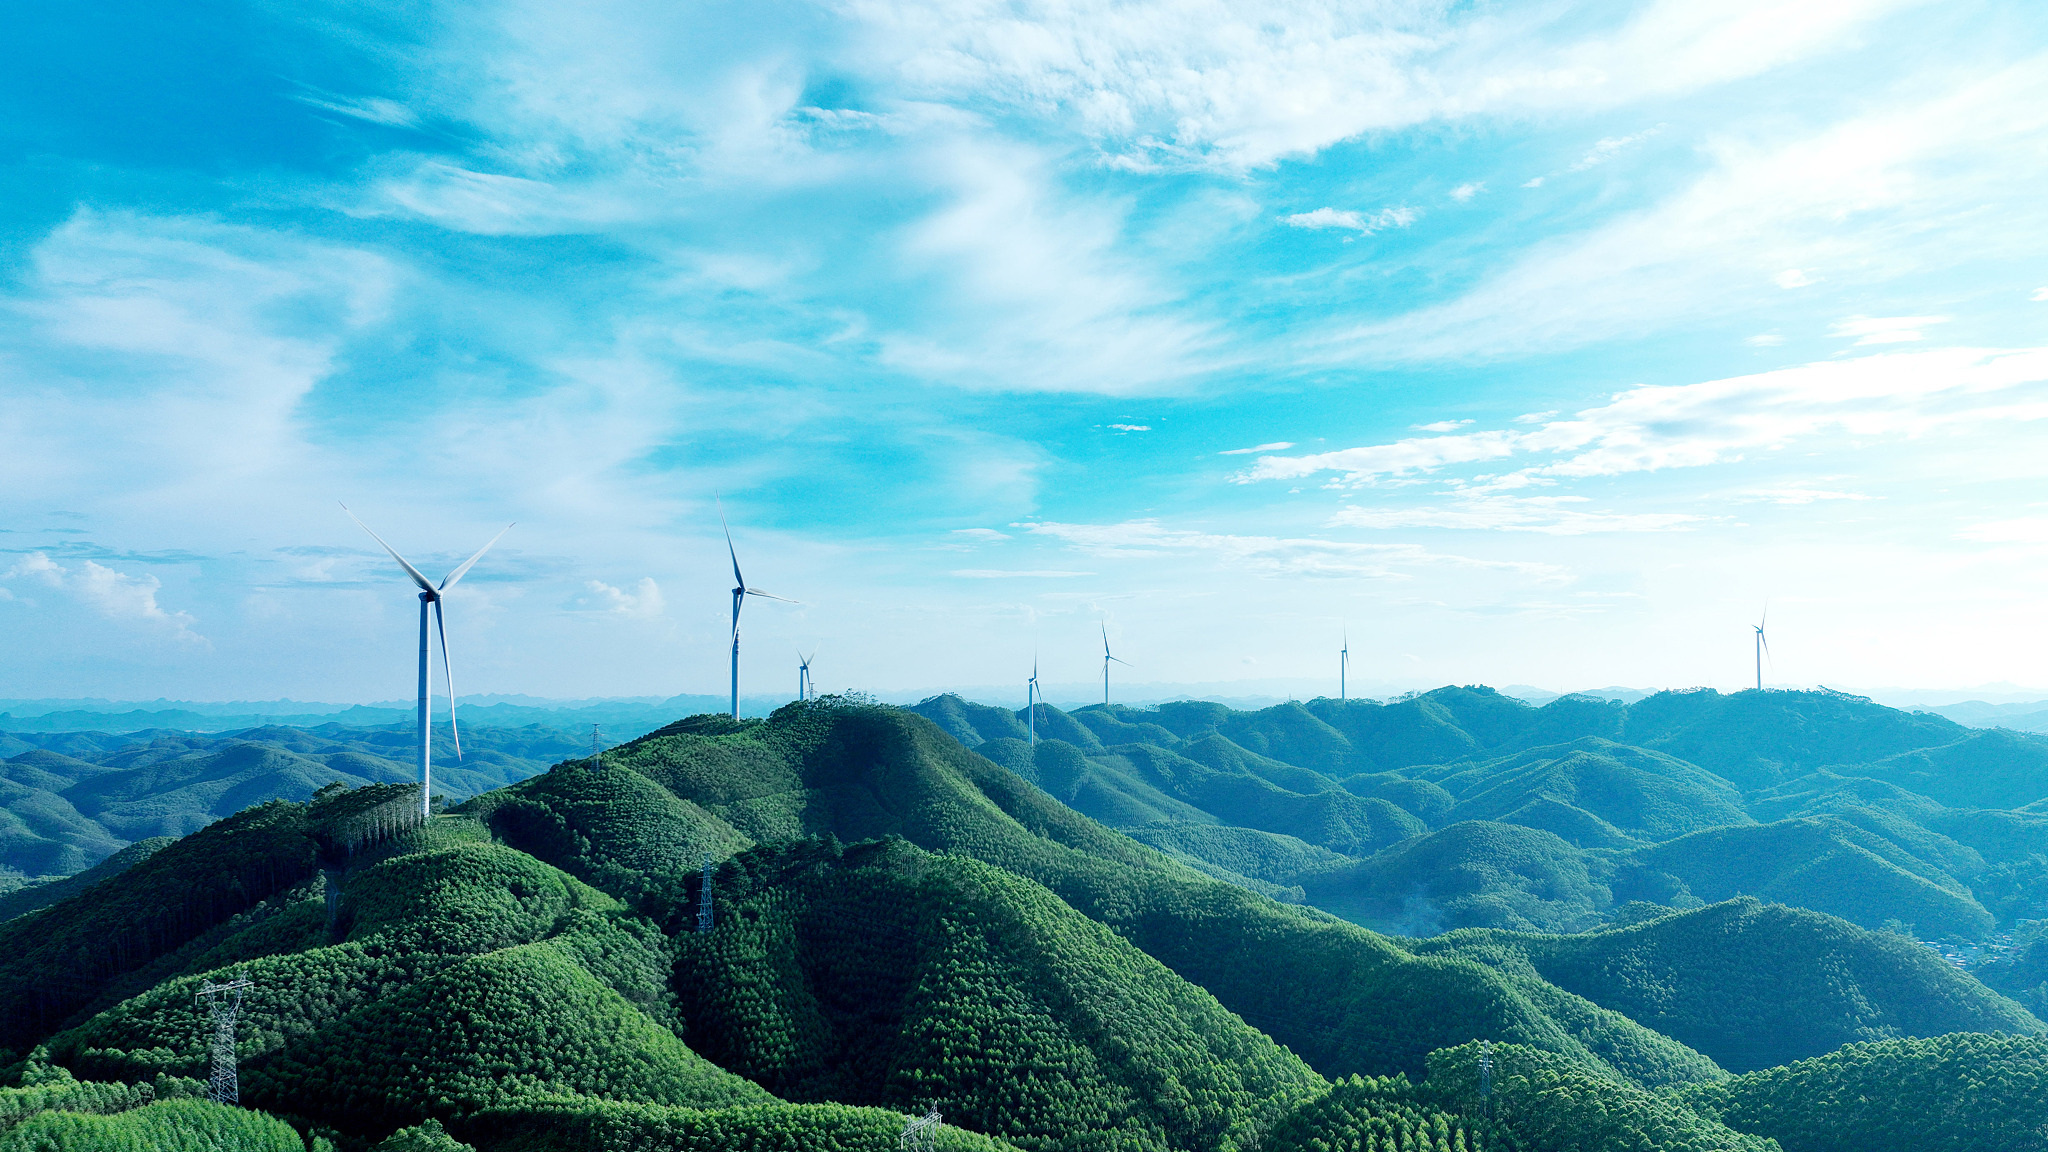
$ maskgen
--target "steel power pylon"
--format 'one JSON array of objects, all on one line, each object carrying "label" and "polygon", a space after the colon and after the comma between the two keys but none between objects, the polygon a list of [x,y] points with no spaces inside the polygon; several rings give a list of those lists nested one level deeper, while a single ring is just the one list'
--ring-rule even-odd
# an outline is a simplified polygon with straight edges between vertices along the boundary
[{"label": "steel power pylon", "polygon": [[899,1144],[903,1152],[933,1152],[935,1132],[941,1123],[941,1114],[933,1104],[926,1114],[910,1121],[902,1132]]},{"label": "steel power pylon", "polygon": [[712,896],[713,865],[711,857],[707,854],[703,861],[699,905],[697,915],[697,933],[708,933],[713,930],[714,919]]},{"label": "steel power pylon", "polygon": [[240,1101],[236,1057],[236,1025],[245,990],[254,985],[245,978],[220,984],[208,981],[195,996],[195,1000],[204,1000],[207,1004],[211,1034],[211,1071],[207,1098],[216,1103],[235,1105]]}]

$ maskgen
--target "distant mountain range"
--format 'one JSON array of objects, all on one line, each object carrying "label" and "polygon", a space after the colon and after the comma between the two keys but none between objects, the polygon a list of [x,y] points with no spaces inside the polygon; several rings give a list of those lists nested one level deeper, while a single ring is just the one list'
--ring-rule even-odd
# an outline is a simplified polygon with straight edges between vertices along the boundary
[{"label": "distant mountain range", "polygon": [[1981,941],[2048,914],[2048,736],[1978,728],[1832,691],[1663,692],[1625,703],[1573,694],[1537,707],[1486,688],[1444,688],[1390,703],[1321,699],[1244,712],[1199,702],[1038,710],[1038,746],[1029,746],[1024,714],[939,696],[914,707],[944,730],[1078,810],[1211,875],[1391,933],[1420,936],[1463,926],[1552,932],[1587,930],[1624,915],[1631,902],[1679,909],[1749,895],[1937,940]]},{"label": "distant mountain range", "polygon": [[[224,732],[264,726],[314,727],[329,724],[368,728],[411,723],[415,712],[411,704],[337,705],[283,701],[252,704],[158,701],[147,704],[90,700],[44,701],[0,700],[0,733],[77,732],[135,733],[159,729],[188,732]],[[631,739],[683,715],[728,710],[727,697],[687,695],[666,698],[518,703],[490,696],[461,701],[458,719],[465,725],[523,727],[532,725],[587,732],[592,723],[602,725],[615,739]],[[760,717],[789,701],[787,696],[742,696],[741,714]],[[436,717],[445,719],[446,701],[436,701]]]}]

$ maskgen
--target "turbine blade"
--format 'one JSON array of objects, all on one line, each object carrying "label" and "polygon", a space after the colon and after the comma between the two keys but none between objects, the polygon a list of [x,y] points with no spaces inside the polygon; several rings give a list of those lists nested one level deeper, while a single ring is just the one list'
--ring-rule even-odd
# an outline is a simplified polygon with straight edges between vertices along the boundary
[{"label": "turbine blade", "polygon": [[735,578],[735,587],[745,589],[745,582],[738,563],[728,524],[722,510],[722,501],[715,495],[722,527],[727,543]]},{"label": "turbine blade", "polygon": [[1128,667],[1131,666],[1127,662],[1113,656],[1109,656],[1106,658],[1119,664],[1122,664]]},{"label": "turbine blade", "polygon": [[797,604],[801,603],[790,599],[778,596],[750,587],[746,587],[742,589],[745,594],[775,600],[786,603]]},{"label": "turbine blade", "polygon": [[732,632],[736,641],[738,634],[740,617],[744,598],[742,592],[736,591],[733,595],[732,624]]},{"label": "turbine blade", "polygon": [[435,590],[427,578],[399,554],[388,544],[349,510],[345,504],[341,504],[345,512],[392,556],[400,564],[421,590],[431,592]]},{"label": "turbine blade", "polygon": [[466,573],[517,522],[513,522],[504,528],[472,556],[447,575],[439,586],[441,590],[445,590],[459,581]]},{"label": "turbine blade", "polygon": [[449,717],[457,761],[462,759],[455,705],[455,697],[452,678],[452,670],[446,638],[442,601],[437,599],[433,602],[435,625],[439,638],[444,667],[444,683],[446,684],[449,701]]}]

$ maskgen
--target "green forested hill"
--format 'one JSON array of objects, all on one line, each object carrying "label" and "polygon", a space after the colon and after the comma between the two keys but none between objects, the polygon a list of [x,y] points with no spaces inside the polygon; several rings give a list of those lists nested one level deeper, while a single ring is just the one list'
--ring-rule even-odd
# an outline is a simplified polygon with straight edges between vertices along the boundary
[{"label": "green forested hill", "polygon": [[[568,763],[541,777],[476,799],[463,809],[484,819],[507,842],[651,909],[671,901],[674,885],[691,883],[665,845],[709,846],[829,835],[848,841],[897,835],[927,850],[970,856],[1045,885],[1078,911],[1105,924],[1329,1075],[1419,1071],[1429,1050],[1483,1034],[1553,1049],[1652,1084],[1716,1074],[1701,1056],[1570,994],[1461,959],[1413,956],[1390,940],[1336,919],[1294,909],[1195,872],[1068,809],[1013,773],[973,754],[922,718],[890,707],[792,707],[742,727],[711,718],[680,724],[609,753],[602,769]],[[672,926],[691,911],[676,903],[666,914]],[[656,785],[674,799],[647,799]]]},{"label": "green forested hill", "polygon": [[1964,1031],[2042,1033],[2044,1026],[2030,1014],[1915,943],[1889,933],[1867,931],[1833,917],[1744,898],[1625,927],[1574,935],[1543,935],[1469,929],[1410,944],[1420,954],[1457,954],[1510,968],[1526,965],[1545,980],[1684,1042],[1732,1071],[1747,1071],[1820,1055],[1848,1043]]},{"label": "green forested hill", "polygon": [[[78,873],[139,840],[183,835],[273,798],[303,802],[325,784],[401,783],[417,779],[412,728],[363,729],[329,724],[312,729],[269,726],[222,734],[144,732],[127,739],[94,733],[27,734],[53,747],[33,747],[0,761],[0,877],[55,878]],[[435,792],[459,799],[522,779],[588,747],[586,738],[537,727],[518,729],[477,726],[463,729],[463,760],[454,760],[451,734],[436,730]]]},{"label": "green forested hill", "polygon": [[[1068,713],[1040,704],[1036,750],[1018,739],[1022,715],[940,696],[917,707],[963,740],[1074,808],[1209,872],[1276,898],[1301,900],[1381,930],[1408,932],[1470,926],[1566,932],[1602,922],[1632,900],[1683,908],[1745,894],[1828,912],[1871,928],[1903,924],[1926,939],[1981,940],[2026,918],[2048,917],[2048,814],[2028,807],[2048,800],[2048,737],[1974,728],[1828,691],[1664,692],[1630,705],[1566,696],[1537,709],[1484,688],[1443,688],[1394,702],[1316,700],[1242,713],[1213,703],[1176,702],[1149,709],[1093,705]],[[1300,854],[1297,841],[1344,858]]]},{"label": "green forested hill", "polygon": [[[1920,1091],[1946,1077],[1989,1083],[2029,1049],[1959,1042],[1885,1063],[1839,1043],[1949,1032],[2039,1032],[2040,1023],[1911,942],[1818,914],[1742,900],[1661,916],[1633,907],[1629,926],[1570,936],[1471,930],[1406,942],[1215,879],[1097,823],[906,711],[826,700],[746,723],[699,717],[609,752],[600,766],[577,758],[422,824],[413,787],[328,788],[307,802],[274,801],[215,822],[0,929],[1,1122],[48,1149],[147,1138],[165,1147],[296,1147],[395,1152],[815,1148],[891,1152],[907,1117],[935,1104],[947,1116],[934,1145],[949,1152],[1126,1148],[1172,1152],[1769,1151],[1774,1134],[1823,1129],[1835,1103],[1896,1083]],[[238,1040],[244,1103],[289,1122],[298,1146],[261,1115],[188,1107],[207,1066],[201,984],[232,975],[251,980]],[[1249,869],[1350,867],[1357,861],[1285,834],[1193,819],[1151,828],[1175,853],[1224,852]],[[1268,753],[1325,739],[1308,709],[1280,717],[1235,767],[1278,788],[1310,771]],[[2034,1104],[2006,1089],[1975,1091],[1971,1132],[2019,1139]],[[1230,764],[1185,708],[1150,720],[1192,765]],[[1398,846],[1449,845],[1489,829],[1581,853],[1554,834],[1500,821],[1461,820]],[[1702,1048],[1743,1069],[1797,1057],[1821,1057],[1731,1082]],[[712,858],[712,931],[696,932],[704,858]],[[1954,829],[1989,847],[2015,832],[1996,822]],[[1480,1040],[1493,1044],[1491,1092],[1480,1095]],[[1451,703],[1504,723],[1481,693]],[[1499,849],[1470,852],[1449,874],[1503,858]]]},{"label": "green forested hill", "polygon": [[790,1100],[877,1104],[907,1111],[931,1103],[962,1123],[1029,1149],[1086,1148],[1223,1149],[1324,1085],[1307,1066],[1101,924],[1081,916],[1039,885],[965,857],[933,855],[893,838],[842,851],[834,840],[747,851],[719,873],[725,925],[713,933],[680,936],[674,983],[692,1047]]},{"label": "green forested hill", "polygon": [[1739,1130],[1773,1138],[1788,1152],[2035,1152],[2048,1146],[2048,1043],[2039,1038],[1979,1034],[1852,1044],[1828,1055],[1671,1093],[1698,1111]]}]

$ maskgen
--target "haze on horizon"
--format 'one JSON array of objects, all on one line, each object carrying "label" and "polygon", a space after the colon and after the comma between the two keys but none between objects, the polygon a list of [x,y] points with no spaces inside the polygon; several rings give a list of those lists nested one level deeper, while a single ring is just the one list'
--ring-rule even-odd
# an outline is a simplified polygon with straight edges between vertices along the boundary
[{"label": "haze on horizon", "polygon": [[748,605],[742,693],[782,692],[812,647],[826,690],[1021,683],[1034,656],[1055,688],[1097,682],[1104,625],[1133,685],[1329,680],[1346,630],[1363,693],[1450,683],[1744,687],[1753,678],[1749,627],[1769,605],[1774,683],[1864,690],[2043,684],[2048,382],[2048,29],[2023,6],[1997,3],[1263,4],[1153,0],[1135,5],[545,5],[528,2],[175,9],[119,2],[89,24],[63,9],[27,13],[0,85],[6,183],[0,290],[0,697],[365,700],[410,698],[416,603],[405,579],[335,505],[347,503],[436,579],[510,520],[520,523],[448,600],[459,690],[565,698],[724,692],[729,573],[712,494],[722,494],[750,583],[802,603]]}]

